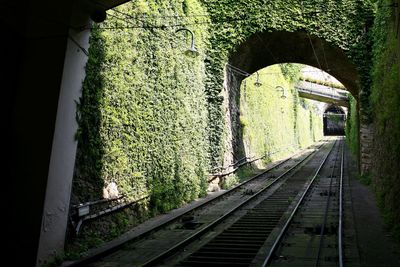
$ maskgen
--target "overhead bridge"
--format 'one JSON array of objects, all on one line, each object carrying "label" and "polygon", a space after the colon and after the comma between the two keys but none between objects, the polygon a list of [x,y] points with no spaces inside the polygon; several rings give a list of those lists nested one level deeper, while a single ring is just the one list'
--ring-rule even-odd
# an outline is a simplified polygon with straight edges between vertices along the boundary
[{"label": "overhead bridge", "polygon": [[349,107],[349,100],[346,92],[341,92],[335,88],[306,81],[299,81],[295,86],[295,88],[298,92],[300,97],[306,98],[314,100],[323,102],[330,103],[340,106]]}]

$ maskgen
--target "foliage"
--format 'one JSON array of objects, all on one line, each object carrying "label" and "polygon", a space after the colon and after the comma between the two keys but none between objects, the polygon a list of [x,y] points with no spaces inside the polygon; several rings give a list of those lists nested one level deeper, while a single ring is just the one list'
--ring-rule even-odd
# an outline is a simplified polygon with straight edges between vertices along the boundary
[{"label": "foliage", "polygon": [[349,93],[349,102],[350,106],[349,106],[346,124],[346,140],[353,155],[358,156],[359,146],[359,117],[356,99],[351,95]]},{"label": "foliage", "polygon": [[[235,51],[238,46],[249,38],[262,32],[283,31],[291,32],[298,31],[305,31],[322,39],[334,46],[341,48],[355,65],[359,71],[363,112],[368,118],[369,104],[368,100],[370,83],[369,73],[370,69],[370,44],[368,30],[372,21],[373,12],[371,2],[363,0],[345,0],[341,1],[329,0],[286,1],[282,0],[269,1],[263,0],[238,1],[224,0],[202,0],[203,4],[208,10],[212,24],[210,28],[210,45],[206,65],[206,88],[209,99],[217,99],[222,89],[224,65],[231,53]],[[210,151],[211,163],[217,165],[222,161],[220,149],[214,149],[221,146],[224,137],[223,114],[220,108],[220,102],[210,102],[209,108],[210,140]]]},{"label": "foliage", "polygon": [[[274,160],[280,159],[294,152],[299,148],[303,148],[322,138],[322,118],[321,114],[317,112],[315,107],[310,101],[306,100],[300,101],[294,88],[294,84],[286,76],[280,65],[274,65],[258,71],[261,77],[269,77],[262,80],[262,85],[258,87],[254,85],[256,78],[255,74],[245,79],[242,84],[240,106],[241,119],[248,121],[243,127],[243,137],[247,155],[259,157],[270,153],[272,154],[264,159],[264,163]],[[276,90],[276,86],[282,86],[285,90],[286,99],[281,98],[282,92]],[[262,75],[265,73],[277,73],[273,75]]]},{"label": "foliage", "polygon": [[308,77],[302,78],[304,77],[300,77],[300,80],[309,82],[317,84],[322,85],[329,87],[345,90],[346,88],[341,84],[336,83],[327,81],[322,81],[317,79],[313,79]]},{"label": "foliage", "polygon": [[[116,181],[120,192],[136,199],[144,195],[150,195],[155,207],[163,211],[176,207],[199,196],[205,192],[205,177],[208,167],[207,159],[206,124],[207,112],[204,91],[204,51],[200,57],[195,59],[186,57],[182,52],[182,48],[187,46],[185,35],[177,36],[172,29],[167,30],[155,29],[150,30],[136,29],[104,30],[95,28],[92,33],[89,59],[82,97],[79,106],[79,152],[76,175],[83,180],[93,180],[94,190],[78,197],[82,200],[88,196],[100,197],[102,183]],[[120,11],[135,16],[139,12],[145,12],[149,15],[167,16],[178,13],[183,15],[182,5],[161,5],[139,1],[118,7]],[[202,28],[202,36],[196,36],[198,49],[203,52],[206,45],[206,29]],[[191,6],[186,5],[186,12],[203,13],[201,6],[190,0]],[[114,25],[121,22],[111,18],[108,24]]]},{"label": "foliage", "polygon": [[373,52],[373,61],[371,99],[372,108],[375,127],[374,142],[374,151],[372,177],[372,184],[377,194],[380,205],[384,212],[386,221],[389,227],[393,230],[398,241],[400,241],[400,202],[398,197],[400,193],[400,172],[398,166],[400,159],[400,92],[399,88],[400,82],[400,47],[399,42],[394,9],[388,7],[392,2],[388,0],[380,0],[377,4],[378,8],[373,30],[374,43]]},{"label": "foliage", "polygon": [[[140,22],[146,27],[127,27],[127,18],[109,17],[101,28],[93,28],[90,43],[90,53],[81,99],[79,103],[77,116],[79,128],[76,136],[79,142],[73,190],[73,203],[101,198],[103,186],[113,181],[117,184],[120,192],[135,200],[147,194],[151,197],[150,208],[154,211],[163,212],[179,206],[204,194],[207,187],[206,174],[213,167],[222,165],[224,152],[225,132],[222,90],[224,79],[224,68],[230,54],[243,42],[256,33],[267,31],[307,31],[342,49],[359,68],[361,78],[369,74],[368,64],[364,64],[369,57],[365,23],[371,12],[369,5],[364,0],[308,0],[304,1],[228,0],[183,0],[177,1],[137,0],[118,7],[119,11]],[[310,111],[308,104],[291,91],[286,102],[282,102],[272,95],[288,115],[281,130],[275,127],[270,139],[257,149],[256,134],[271,134],[266,126],[259,132],[248,130],[247,134],[256,154],[280,148],[284,145],[305,145],[319,138],[318,132],[320,119]],[[174,18],[194,32],[200,56],[196,58],[188,58],[182,52],[189,44],[188,36],[183,32],[176,33],[177,27],[150,27],[159,20],[163,23],[168,18]],[[281,108],[262,111],[272,119],[266,123],[277,125],[281,123]],[[240,121],[244,127],[250,129],[251,121],[261,122],[262,118],[256,113]],[[289,65],[278,67],[290,79],[296,79],[296,70]],[[367,87],[369,79],[361,79],[363,89]],[[289,84],[281,76],[278,81],[290,88]],[[253,101],[266,101],[264,97]]]},{"label": "foliage", "polygon": [[283,63],[281,64],[279,64],[281,71],[284,77],[291,82],[296,82],[300,79],[301,71],[301,70],[304,66],[301,64]]},{"label": "foliage", "polygon": [[[102,25],[92,30],[90,41],[89,58],[86,68],[86,78],[84,82],[82,96],[79,103],[77,116],[79,127],[76,137],[79,141],[74,180],[72,202],[74,204],[102,198],[103,187],[111,182],[116,182],[120,194],[126,195],[130,201],[149,195],[152,213],[163,212],[177,207],[205,194],[207,187],[207,175],[209,165],[207,131],[207,100],[205,94],[205,54],[208,38],[206,25],[194,29],[197,49],[201,52],[198,58],[187,57],[183,52],[190,43],[189,35],[185,32],[175,33],[175,28],[159,29],[138,29],[126,28],[123,20],[111,17]],[[182,3],[159,3],[155,1],[137,1],[118,7],[118,11],[126,13],[133,17],[145,14],[150,17],[179,15],[195,22],[191,14],[205,13],[198,2],[193,0]],[[69,251],[83,251],[99,243],[89,243],[93,238],[94,230],[104,240],[108,240],[126,231],[137,222],[133,218],[128,221],[119,219],[121,213],[116,213],[96,223],[85,225],[81,236],[70,247]],[[117,232],[106,225],[116,225]],[[119,28],[110,30],[101,28]],[[122,214],[127,218],[129,214]]]}]

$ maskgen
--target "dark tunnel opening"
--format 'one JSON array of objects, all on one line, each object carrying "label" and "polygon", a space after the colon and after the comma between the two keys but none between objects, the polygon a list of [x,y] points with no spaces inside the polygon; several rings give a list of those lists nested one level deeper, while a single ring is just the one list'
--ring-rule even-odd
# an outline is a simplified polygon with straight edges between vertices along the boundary
[{"label": "dark tunnel opening", "polygon": [[341,108],[337,106],[329,106],[325,111],[323,115],[323,132],[325,136],[341,136],[345,135],[346,114],[345,113],[342,108]]}]

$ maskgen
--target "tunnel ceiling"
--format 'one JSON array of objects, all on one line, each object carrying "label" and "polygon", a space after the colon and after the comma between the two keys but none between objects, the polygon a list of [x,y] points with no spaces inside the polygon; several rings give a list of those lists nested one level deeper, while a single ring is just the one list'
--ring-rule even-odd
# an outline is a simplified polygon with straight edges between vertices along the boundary
[{"label": "tunnel ceiling", "polygon": [[332,112],[334,113],[338,113],[345,114],[345,112],[340,106],[332,105],[328,105],[325,110],[324,113]]},{"label": "tunnel ceiling", "polygon": [[331,45],[325,41],[315,36],[309,35],[305,32],[294,32],[277,31],[273,32],[268,32],[256,33],[251,36],[244,42],[240,44],[236,51],[230,55],[229,63],[247,72],[252,73],[267,66],[280,63],[297,63],[309,65],[323,70],[336,78],[357,98],[359,89],[358,82],[358,74],[355,65],[351,62],[342,49]]}]

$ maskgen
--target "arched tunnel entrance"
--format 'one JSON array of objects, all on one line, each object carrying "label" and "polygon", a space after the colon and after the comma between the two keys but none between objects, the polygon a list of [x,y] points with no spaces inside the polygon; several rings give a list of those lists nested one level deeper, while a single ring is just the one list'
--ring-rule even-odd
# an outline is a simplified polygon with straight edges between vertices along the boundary
[{"label": "arched tunnel entrance", "polygon": [[354,97],[357,98],[359,87],[359,76],[356,67],[350,60],[342,49],[314,35],[310,35],[306,32],[300,31],[294,32],[276,31],[274,32],[268,32],[256,33],[246,39],[229,58],[229,64],[234,66],[249,73],[253,73],[265,67],[276,64],[283,63],[298,63],[315,67],[321,69],[334,77],[341,82]]},{"label": "arched tunnel entrance", "polygon": [[332,105],[326,109],[323,115],[323,131],[325,136],[332,136],[345,135],[346,114],[345,113],[342,108]]},{"label": "arched tunnel entrance", "polygon": [[[250,74],[255,73],[263,68],[277,64],[288,63],[295,63],[312,66],[321,70],[335,77],[357,100],[359,91],[359,75],[356,66],[353,64],[344,50],[317,36],[308,33],[304,31],[289,32],[283,31],[277,31],[271,32],[265,31],[252,34],[235,49],[230,55],[226,69],[225,82],[226,102],[224,105],[228,108],[227,123],[230,127],[231,143],[231,151],[239,158],[244,156],[245,146],[243,143],[240,128],[240,105],[237,101],[240,97],[240,88],[243,81],[247,76],[242,73]],[[344,134],[343,129],[335,132]]]}]

